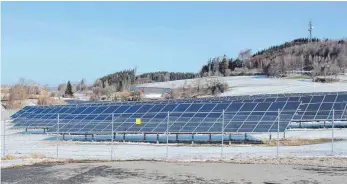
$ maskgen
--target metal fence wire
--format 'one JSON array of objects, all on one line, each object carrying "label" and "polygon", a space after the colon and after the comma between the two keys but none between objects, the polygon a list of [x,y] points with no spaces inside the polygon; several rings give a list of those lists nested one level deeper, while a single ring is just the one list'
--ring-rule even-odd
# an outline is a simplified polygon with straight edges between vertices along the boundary
[{"label": "metal fence wire", "polygon": [[[28,129],[18,128],[10,121],[2,121],[2,156],[13,155],[20,157],[47,158],[72,159],[107,159],[111,160],[134,159],[187,159],[191,160],[198,159],[228,159],[240,155],[248,153],[252,155],[272,156],[291,155],[308,155],[345,154],[341,147],[334,147],[334,110],[332,115],[331,142],[331,148],[310,146],[303,148],[295,148],[280,145],[280,140],[292,132],[286,130],[289,122],[294,113],[289,113],[277,111],[267,114],[263,112],[254,112],[246,114],[229,113],[223,112],[205,113],[181,113],[167,112],[157,117],[139,117],[134,114],[126,119],[120,114],[113,114],[109,117],[99,117],[100,115],[89,114],[84,116],[71,114],[59,114],[49,120],[33,119],[25,121]],[[276,141],[275,146],[254,146],[248,147],[235,145],[237,144],[248,143],[260,144],[265,142]],[[266,131],[254,131],[256,130],[268,130]],[[282,128],[286,132],[281,132]],[[272,137],[276,134],[276,138]]]}]

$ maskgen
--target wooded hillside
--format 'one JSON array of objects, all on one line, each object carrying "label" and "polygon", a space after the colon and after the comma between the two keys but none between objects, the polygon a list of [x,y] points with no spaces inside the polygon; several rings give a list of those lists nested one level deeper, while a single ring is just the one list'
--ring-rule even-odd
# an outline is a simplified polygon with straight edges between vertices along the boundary
[{"label": "wooded hillside", "polygon": [[201,76],[223,76],[253,74],[261,73],[270,76],[282,76],[292,71],[298,71],[310,73],[314,76],[319,75],[336,75],[340,73],[344,73],[347,65],[347,40],[329,40],[327,39],[322,41],[316,38],[311,41],[305,38],[301,38],[259,51],[252,55],[250,48],[240,52],[238,58],[234,60],[225,56],[223,57],[216,57],[208,61],[206,65],[203,66],[200,72]]},{"label": "wooded hillside", "polygon": [[[322,40],[315,38],[311,40],[304,38],[300,38],[292,41],[270,47],[266,49],[258,51],[254,53],[249,49],[239,52],[238,56],[234,58],[230,58],[225,55],[208,59],[206,64],[202,66],[199,73],[187,72],[171,72],[163,71],[144,73],[136,76],[136,69],[126,70],[107,75],[98,79],[93,85],[88,87],[97,96],[111,96],[112,92],[125,91],[129,91],[132,85],[137,84],[156,82],[164,82],[168,81],[190,79],[198,77],[217,76],[252,75],[264,74],[270,76],[284,76],[294,72],[304,73],[308,74],[312,77],[324,75],[336,76],[341,73],[344,73],[347,65],[347,40],[330,40],[328,39]],[[86,88],[82,82],[80,88]]]}]

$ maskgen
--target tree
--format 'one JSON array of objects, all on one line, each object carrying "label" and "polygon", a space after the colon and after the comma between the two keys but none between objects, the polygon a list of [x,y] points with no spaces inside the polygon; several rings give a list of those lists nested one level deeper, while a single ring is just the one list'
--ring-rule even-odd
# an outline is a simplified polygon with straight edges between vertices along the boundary
[{"label": "tree", "polygon": [[224,55],[221,63],[219,66],[220,67],[219,71],[225,76],[228,76],[226,72],[229,67],[229,62],[226,56],[227,55]]},{"label": "tree", "polygon": [[240,51],[238,59],[239,59],[243,62],[243,66],[247,65],[245,64],[249,65],[249,64],[248,62],[251,56],[251,49],[247,49],[243,51]]},{"label": "tree", "polygon": [[72,85],[71,84],[69,80],[67,83],[67,86],[65,92],[65,96],[68,97],[73,97]]},{"label": "tree", "polygon": [[[23,104],[22,104],[24,100],[26,100],[29,96],[28,91],[26,87],[21,84],[23,83],[19,83],[10,89],[10,92],[8,100],[8,104],[9,108],[15,108],[13,109],[21,108]],[[16,102],[19,102],[19,104],[16,104]],[[16,106],[17,105],[19,106]]]},{"label": "tree", "polygon": [[82,79],[80,83],[76,86],[76,90],[79,91],[84,91],[88,88],[87,87],[85,79]]}]

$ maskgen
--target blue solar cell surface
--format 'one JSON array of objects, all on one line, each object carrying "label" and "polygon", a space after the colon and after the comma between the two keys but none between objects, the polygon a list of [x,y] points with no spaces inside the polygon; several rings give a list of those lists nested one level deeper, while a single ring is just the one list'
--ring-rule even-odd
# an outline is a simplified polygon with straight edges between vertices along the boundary
[{"label": "blue solar cell surface", "polygon": [[[329,120],[333,118],[332,109],[334,109],[334,117],[337,121],[346,119],[347,92],[330,92],[332,93],[290,94],[262,95],[254,96],[218,97],[213,98],[195,99],[134,102],[100,102],[47,106],[27,106],[12,116],[16,128],[50,128],[49,131],[56,132],[59,128],[59,132],[74,133],[108,133],[112,132],[155,133],[160,133],[165,132],[168,127],[169,132],[186,133],[217,133],[222,131],[229,132],[270,132],[277,131],[277,123],[279,122],[280,131],[284,131],[291,121],[300,121]],[[141,118],[142,122],[140,125],[135,124],[136,118]],[[278,108],[281,112],[278,120]],[[58,113],[59,115],[59,127],[58,125]]]}]

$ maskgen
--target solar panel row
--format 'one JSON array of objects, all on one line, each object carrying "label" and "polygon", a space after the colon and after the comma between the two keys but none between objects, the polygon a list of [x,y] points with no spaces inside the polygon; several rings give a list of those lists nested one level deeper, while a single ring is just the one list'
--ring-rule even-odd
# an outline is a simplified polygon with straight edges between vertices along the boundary
[{"label": "solar panel row", "polygon": [[[347,94],[342,94],[340,95],[329,95],[311,96],[289,97],[276,97],[262,98],[239,100],[235,100],[215,101],[205,102],[195,101],[189,103],[228,103],[231,102],[237,103],[258,102],[301,102],[303,106],[306,104],[322,104],[329,103],[329,104],[337,102],[347,102]],[[37,117],[41,114],[56,113],[77,113],[73,111],[76,109],[83,109],[82,111],[94,113],[100,113],[105,106],[120,105],[124,105],[121,103],[109,103],[107,104],[92,104],[70,105],[64,105],[33,107],[26,107],[14,115],[13,114],[12,118],[25,117],[34,113]],[[138,102],[133,104],[134,105],[155,104],[167,104],[169,103],[157,102]],[[305,111],[306,107],[302,107],[300,111]],[[171,102],[174,104],[177,104],[181,102]],[[321,107],[326,108],[327,105],[324,105]],[[96,107],[102,107],[97,110],[96,111]],[[320,106],[315,109],[318,110],[321,105],[317,105]],[[310,110],[314,108],[307,108]],[[66,109],[67,106],[70,109]],[[188,103],[190,102],[186,102],[184,103]],[[78,114],[78,110],[76,110]],[[125,105],[132,105],[130,104]],[[95,112],[92,111],[95,110]]]},{"label": "solar panel row", "polygon": [[[230,132],[253,132],[274,131],[278,129],[272,127],[277,119],[277,109],[281,109],[282,113],[280,121],[280,129],[284,130],[294,114],[300,103],[298,102],[276,102],[272,103],[230,103],[208,104],[173,104],[161,105],[163,104],[132,106],[111,106],[103,112],[99,114],[60,114],[59,123],[59,131],[71,133],[110,133],[113,121],[114,131],[119,132],[126,132],[130,133],[147,132],[157,133],[166,131],[167,125],[169,123],[169,131],[172,132],[185,133],[192,132],[207,133],[205,132],[213,133],[222,131],[223,109],[225,109],[224,117],[225,131]],[[58,130],[57,118],[58,114],[42,115],[43,120],[37,117],[32,121],[28,120],[21,126],[28,127],[34,126],[51,127],[49,131],[54,132]],[[142,121],[141,125],[135,125],[135,119],[140,117]],[[168,121],[168,113],[169,111],[169,122]],[[113,114],[108,113],[113,111]]]},{"label": "solar panel row", "polygon": [[[335,110],[335,119],[346,119],[347,93],[333,93],[335,94],[315,95],[308,94],[296,96],[282,97],[278,96],[274,97],[264,97],[262,98],[254,96],[241,99],[239,98],[223,98],[204,100],[181,101],[177,100],[169,101],[156,101],[142,102],[120,103],[111,102],[107,103],[98,103],[50,106],[26,107],[12,116],[14,119],[15,127],[20,128],[50,128],[49,131],[54,132],[58,131],[68,133],[108,133],[112,132],[145,133],[158,133],[165,132],[168,125],[169,132],[186,133],[217,133],[223,130],[226,132],[272,132],[277,130],[276,122],[279,121],[280,127],[280,131],[284,131],[290,121],[299,121],[328,120],[332,118],[332,109]],[[143,124],[137,125],[134,123],[136,118],[141,118]],[[281,109],[281,113],[278,120],[277,109]],[[58,126],[58,113],[60,117]]]},{"label": "solar panel row", "polygon": [[245,100],[258,99],[271,98],[292,97],[311,96],[332,95],[340,95],[347,94],[347,92],[342,91],[344,92],[327,92],[305,93],[295,93],[273,94],[254,95],[238,96],[225,96],[219,97],[203,98],[199,98],[177,99],[160,100],[150,101],[140,101],[142,102],[134,101],[116,101],[118,102],[112,101],[81,101],[73,100],[67,101],[72,103],[68,104],[71,105],[88,105],[86,106],[93,104],[93,105],[112,104],[116,103],[119,104],[123,104],[154,103],[179,103],[200,102],[204,102],[223,101],[227,101],[231,100],[235,101],[238,100],[240,101]]}]

